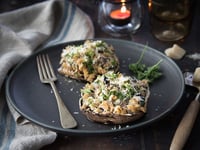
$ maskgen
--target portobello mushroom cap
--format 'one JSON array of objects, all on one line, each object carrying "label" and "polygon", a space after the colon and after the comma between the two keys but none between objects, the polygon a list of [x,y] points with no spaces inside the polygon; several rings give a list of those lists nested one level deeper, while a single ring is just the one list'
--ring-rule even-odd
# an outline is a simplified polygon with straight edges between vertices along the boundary
[{"label": "portobello mushroom cap", "polygon": [[91,40],[87,40],[81,45],[70,45],[64,48],[61,54],[60,67],[58,68],[58,72],[63,75],[64,75],[73,79],[80,80],[88,82],[92,82],[97,76],[105,73],[109,71],[114,71],[114,72],[118,71],[119,67],[119,61],[116,55],[113,47],[105,42],[100,40],[93,41]]},{"label": "portobello mushroom cap", "polygon": [[[82,112],[89,120],[105,124],[123,124],[127,123],[132,122],[139,119],[144,116],[146,112],[148,99],[150,94],[148,82],[147,80],[140,80],[132,79],[131,77],[123,75],[120,73],[109,72],[105,74],[97,77],[98,78],[91,83],[88,83],[82,88],[81,93],[81,97],[79,101],[79,107]],[[108,77],[112,74],[111,76],[115,76],[115,80]],[[106,97],[106,93],[109,93]],[[134,89],[136,91],[131,91]]]}]

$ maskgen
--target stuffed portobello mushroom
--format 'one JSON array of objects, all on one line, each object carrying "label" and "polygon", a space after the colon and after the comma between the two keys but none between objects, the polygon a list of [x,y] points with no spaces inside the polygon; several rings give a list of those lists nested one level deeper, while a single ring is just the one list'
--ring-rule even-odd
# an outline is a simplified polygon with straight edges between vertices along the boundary
[{"label": "stuffed portobello mushroom", "polygon": [[79,101],[79,106],[84,115],[86,115],[89,120],[106,124],[122,124],[126,123],[131,122],[140,118],[146,113],[147,102],[150,94],[148,82],[147,80],[138,80],[129,76],[126,76],[121,73],[117,73],[110,71],[102,75],[99,75],[94,81],[85,85],[81,90],[81,97]]},{"label": "stuffed portobello mushroom", "polygon": [[110,44],[109,46],[106,42],[99,40],[94,41],[90,40],[87,40],[81,45],[76,46],[72,45],[68,46],[64,48],[61,54],[60,66],[58,70],[58,72],[66,76],[74,79],[86,81],[88,82],[92,82],[97,76],[105,73],[109,71],[117,71],[119,67],[119,61],[116,55],[115,54],[114,49]]}]

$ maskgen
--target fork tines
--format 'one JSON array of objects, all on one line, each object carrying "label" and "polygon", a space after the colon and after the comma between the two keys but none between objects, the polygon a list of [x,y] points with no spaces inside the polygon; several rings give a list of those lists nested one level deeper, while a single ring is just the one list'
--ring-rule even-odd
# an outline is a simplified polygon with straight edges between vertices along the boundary
[{"label": "fork tines", "polygon": [[40,79],[42,82],[46,82],[43,80],[49,80],[47,79],[54,81],[56,80],[56,78],[55,74],[53,70],[53,68],[48,55],[46,54],[40,54],[42,55],[38,55],[36,59],[37,61],[38,70]]}]

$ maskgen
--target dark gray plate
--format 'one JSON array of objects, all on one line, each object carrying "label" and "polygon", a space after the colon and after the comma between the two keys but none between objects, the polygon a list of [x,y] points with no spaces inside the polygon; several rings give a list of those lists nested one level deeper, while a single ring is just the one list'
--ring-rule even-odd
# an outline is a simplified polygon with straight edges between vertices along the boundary
[{"label": "dark gray plate", "polygon": [[[76,41],[50,47],[39,51],[35,53],[16,67],[10,75],[6,83],[6,91],[7,99],[19,113],[29,120],[41,126],[57,132],[69,135],[100,134],[110,134],[123,132],[150,124],[166,116],[177,105],[180,100],[184,90],[184,82],[182,74],[177,65],[170,59],[163,54],[149,47],[144,56],[143,61],[146,65],[153,65],[161,59],[164,59],[160,66],[163,76],[150,85],[151,94],[148,103],[147,112],[145,116],[137,121],[123,125],[106,125],[92,122],[87,120],[85,116],[80,112],[78,103],[80,96],[80,90],[84,85],[85,83],[67,78],[60,75],[56,71],[59,66],[60,55],[63,48],[67,45],[78,45],[83,43],[85,41]],[[52,63],[58,77],[56,84],[65,103],[76,119],[78,123],[78,127],[74,129],[63,129],[60,124],[57,106],[55,98],[52,92],[51,87],[47,84],[42,84],[39,79],[35,58],[39,53],[45,53],[49,54]],[[145,46],[143,45],[128,41],[113,39],[101,39],[114,46],[117,55],[120,61],[120,71],[130,76],[131,74],[128,68],[128,64],[136,62]]]}]

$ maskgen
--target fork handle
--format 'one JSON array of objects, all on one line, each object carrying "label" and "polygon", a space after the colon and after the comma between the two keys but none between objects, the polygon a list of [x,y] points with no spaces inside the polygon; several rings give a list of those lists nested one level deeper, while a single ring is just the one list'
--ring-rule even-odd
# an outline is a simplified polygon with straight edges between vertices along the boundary
[{"label": "fork handle", "polygon": [[77,122],[76,121],[67,108],[64,103],[59,94],[54,82],[50,82],[50,84],[52,88],[55,95],[58,107],[59,113],[61,124],[62,127],[65,128],[73,128],[77,126]]},{"label": "fork handle", "polygon": [[200,108],[200,104],[198,100],[193,100],[190,104],[181,121],[176,131],[171,144],[170,149],[171,150],[182,150],[189,136],[195,121]]}]

